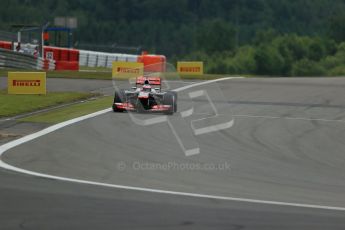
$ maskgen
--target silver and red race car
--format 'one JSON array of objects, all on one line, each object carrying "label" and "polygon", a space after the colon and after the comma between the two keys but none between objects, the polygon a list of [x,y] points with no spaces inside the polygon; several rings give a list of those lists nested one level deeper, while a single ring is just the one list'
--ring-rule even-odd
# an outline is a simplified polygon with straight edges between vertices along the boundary
[{"label": "silver and red race car", "polygon": [[136,80],[136,86],[131,88],[130,90],[125,90],[123,89],[115,91],[114,101],[112,107],[114,112],[132,111],[141,112],[162,112],[166,114],[171,115],[177,111],[177,93],[173,91],[167,91],[163,92],[161,86],[161,78],[157,77],[137,77]]}]

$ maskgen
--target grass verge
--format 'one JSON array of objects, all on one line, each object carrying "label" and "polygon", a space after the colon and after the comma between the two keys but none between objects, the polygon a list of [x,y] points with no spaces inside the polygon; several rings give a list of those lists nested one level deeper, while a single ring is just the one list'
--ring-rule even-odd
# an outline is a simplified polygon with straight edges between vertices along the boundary
[{"label": "grass verge", "polygon": [[50,78],[62,78],[81,79],[92,79],[107,80],[111,80],[112,76],[112,73],[110,72],[96,71],[48,71],[47,73],[47,77]]},{"label": "grass verge", "polygon": [[104,97],[69,106],[50,111],[40,114],[34,115],[20,119],[20,121],[27,122],[53,123],[57,123],[61,122],[81,116],[104,109],[109,108],[111,105],[113,98],[110,96]]},{"label": "grass verge", "polygon": [[[94,68],[88,67],[90,68],[82,68],[81,71],[47,71],[47,78],[59,78],[82,79],[91,79],[108,80],[112,80],[112,74],[110,69],[106,70],[108,69],[102,68]],[[192,75],[182,75],[180,76],[176,73],[167,73],[167,79],[172,79],[195,80],[208,80],[220,78],[225,77],[231,75],[218,74],[214,74]],[[31,70],[18,70],[0,69],[0,76],[6,78],[8,71],[13,71],[34,72],[38,72]],[[128,77],[122,77],[118,80],[124,80],[128,79]]]},{"label": "grass verge", "polygon": [[[82,79],[93,79],[110,80],[112,75],[111,72],[97,71],[47,71],[47,77],[50,78],[61,78]],[[34,70],[29,70],[9,69],[0,69],[0,77],[7,77],[8,73],[9,72],[13,71],[14,72],[18,71],[23,72],[42,72],[44,71]]]},{"label": "grass verge", "polygon": [[11,95],[7,94],[7,90],[0,90],[0,117],[8,117],[34,111],[61,104],[80,100],[84,99],[89,98],[95,95],[90,93],[68,92],[48,92],[47,95]]},{"label": "grass verge", "polygon": [[[205,74],[201,75],[181,75],[180,78],[184,80],[210,80],[222,78],[226,77],[230,77],[233,75],[219,74]],[[239,75],[237,75],[232,76],[235,77]]]}]

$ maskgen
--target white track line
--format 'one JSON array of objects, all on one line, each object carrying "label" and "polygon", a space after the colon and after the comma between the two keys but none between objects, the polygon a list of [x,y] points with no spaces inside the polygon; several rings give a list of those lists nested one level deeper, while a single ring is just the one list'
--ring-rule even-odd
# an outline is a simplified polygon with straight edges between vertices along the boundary
[{"label": "white track line", "polygon": [[0,161],[0,167],[22,173],[34,176],[63,181],[90,185],[101,186],[111,188],[123,189],[137,191],[165,194],[190,197],[201,198],[213,199],[229,201],[233,201],[255,203],[260,204],[271,205],[275,205],[305,208],[322,209],[336,211],[345,211],[344,207],[325,206],[319,205],[305,204],[284,202],[264,200],[253,199],[239,198],[235,197],[219,196],[203,194],[182,192],[173,191],[147,188],[130,186],[119,185],[104,183],[77,179],[62,177],[39,173],[22,169],[7,164]]},{"label": "white track line", "polygon": [[275,116],[263,116],[249,115],[245,115],[239,114],[237,115],[232,115],[235,117],[252,118],[272,119],[279,119],[294,120],[311,121],[328,122],[336,122],[345,123],[345,120],[336,120],[320,118],[314,118],[296,117],[287,117],[281,116],[283,117]]},{"label": "white track line", "polygon": [[178,92],[183,91],[187,89],[208,84],[220,81],[235,79],[240,79],[244,77],[225,77],[227,78],[222,78],[206,81],[196,83],[181,87],[173,90],[174,91]]},{"label": "white track line", "polygon": [[[241,118],[251,118],[258,119],[256,118],[263,119],[277,119],[294,120],[309,121],[328,122],[334,122],[345,123],[345,120],[333,119],[317,118],[299,117],[292,117],[276,116],[258,115],[239,114],[233,114],[230,116]],[[210,116],[214,114],[206,113],[194,113],[194,115],[199,115]],[[221,113],[218,115],[227,115],[225,114],[221,114]]]},{"label": "white track line", "polygon": [[[156,189],[128,186],[104,183],[97,182],[56,176],[51,175],[27,170],[16,167],[8,164],[2,161],[1,157],[6,151],[22,144],[28,142],[37,138],[45,135],[72,124],[91,118],[104,114],[111,111],[111,108],[103,110],[94,113],[66,121],[49,127],[38,132],[34,133],[0,146],[0,167],[9,170],[29,175],[45,178],[52,179],[69,182],[91,185],[113,188],[147,192],[172,195],[189,197],[213,199],[231,201],[245,202],[262,204],[286,206],[304,208],[323,209],[327,210],[340,211],[345,211],[345,207],[339,207],[318,205],[295,203],[274,201],[266,200],[250,199],[233,197],[209,195],[205,194],[191,193],[172,191]],[[191,88],[220,81],[234,79],[234,77],[228,77],[194,84],[175,89],[177,92]]]}]

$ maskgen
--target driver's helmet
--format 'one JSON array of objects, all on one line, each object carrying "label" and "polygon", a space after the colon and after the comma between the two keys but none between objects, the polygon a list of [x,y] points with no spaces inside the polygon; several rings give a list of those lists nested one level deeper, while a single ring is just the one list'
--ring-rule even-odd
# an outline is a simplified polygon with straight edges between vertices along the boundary
[{"label": "driver's helmet", "polygon": [[143,87],[143,91],[146,92],[151,92],[152,87],[149,85],[144,85]]}]

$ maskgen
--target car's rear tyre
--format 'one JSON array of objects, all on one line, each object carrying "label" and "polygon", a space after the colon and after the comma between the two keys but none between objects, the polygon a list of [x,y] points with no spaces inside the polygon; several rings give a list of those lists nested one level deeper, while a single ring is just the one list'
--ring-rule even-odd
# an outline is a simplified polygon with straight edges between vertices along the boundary
[{"label": "car's rear tyre", "polygon": [[113,111],[116,112],[122,112],[125,110],[123,109],[116,108],[118,107],[114,105],[116,104],[114,103],[123,103],[123,102],[125,99],[125,94],[124,90],[118,90],[120,91],[115,91],[113,106]]},{"label": "car's rear tyre", "polygon": [[177,94],[174,94],[177,92],[166,92],[168,93],[164,94],[163,100],[163,104],[165,105],[169,105],[171,106],[170,109],[165,112],[166,114],[171,115],[175,112],[177,111]]}]

